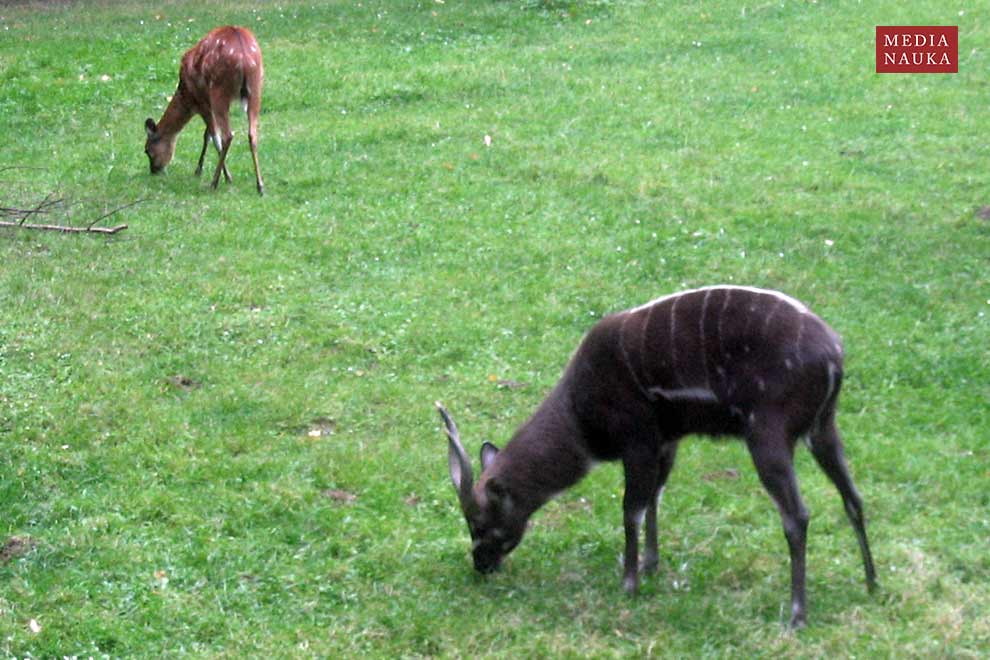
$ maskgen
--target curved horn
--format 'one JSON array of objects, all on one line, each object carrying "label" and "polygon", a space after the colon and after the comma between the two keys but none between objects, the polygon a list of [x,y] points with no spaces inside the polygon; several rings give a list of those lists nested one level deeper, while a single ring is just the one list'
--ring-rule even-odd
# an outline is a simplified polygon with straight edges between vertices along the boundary
[{"label": "curved horn", "polygon": [[469,458],[460,441],[458,430],[451,416],[440,402],[434,403],[443,420],[448,438],[448,456],[450,476],[461,503],[462,508],[466,513],[474,503],[472,492],[473,482],[473,474]]}]

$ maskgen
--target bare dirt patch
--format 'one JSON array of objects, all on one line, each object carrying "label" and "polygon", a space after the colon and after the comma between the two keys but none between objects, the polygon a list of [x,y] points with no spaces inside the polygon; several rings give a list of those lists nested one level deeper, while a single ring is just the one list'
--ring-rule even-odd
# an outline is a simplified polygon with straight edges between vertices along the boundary
[{"label": "bare dirt patch", "polygon": [[0,564],[5,564],[27,553],[37,545],[35,541],[29,537],[24,537],[12,536],[5,541],[0,549]]}]

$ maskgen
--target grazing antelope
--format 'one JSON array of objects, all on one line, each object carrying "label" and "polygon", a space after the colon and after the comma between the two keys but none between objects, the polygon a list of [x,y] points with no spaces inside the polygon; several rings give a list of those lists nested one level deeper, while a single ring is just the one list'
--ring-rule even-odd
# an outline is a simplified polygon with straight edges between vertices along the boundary
[{"label": "grazing antelope", "polygon": [[182,57],[177,89],[158,123],[149,118],[145,122],[147,137],[145,148],[152,174],[161,172],[173,158],[177,136],[194,114],[199,114],[206,124],[202,148],[195,174],[201,175],[208,143],[212,141],[219,154],[219,159],[212,181],[213,189],[217,187],[221,172],[229,183],[231,177],[225,162],[233,138],[229,118],[229,106],[235,98],[239,98],[248,116],[248,134],[259,195],[264,193],[257,152],[258,116],[260,111],[263,80],[262,54],[254,35],[247,28],[227,26],[214,29]]},{"label": "grazing antelope", "polygon": [[834,415],[842,378],[843,349],[838,334],[799,301],[774,291],[738,286],[715,286],[676,293],[602,319],[588,332],[554,389],[501,452],[489,442],[481,447],[482,472],[476,484],[454,421],[438,401],[449,442],[449,472],[469,527],[475,569],[491,573],[522,539],[529,517],[553,496],[580,480],[597,461],[622,460],[625,478],[623,513],[625,540],[623,588],[631,595],[638,590],[639,530],[645,519],[644,571],[654,571],[658,564],[656,507],[673,464],[679,440],[687,434],[732,435],[744,438],[761,481],[780,511],[791,560],[791,627],[805,624],[805,554],[808,513],[801,500],[793,466],[793,452],[797,439],[804,436],[815,460],[838,489],[859,542],[869,590],[875,588],[875,571],[867,538],[861,501],[848,471]]}]

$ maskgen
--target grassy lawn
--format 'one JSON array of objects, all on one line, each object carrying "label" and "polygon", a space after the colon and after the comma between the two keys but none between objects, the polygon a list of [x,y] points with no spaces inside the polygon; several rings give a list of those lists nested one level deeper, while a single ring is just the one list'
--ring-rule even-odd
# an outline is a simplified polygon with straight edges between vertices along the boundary
[{"label": "grassy lawn", "polygon": [[[636,656],[978,656],[990,648],[990,110],[990,6],[936,0],[663,2],[498,0],[299,2],[92,2],[0,6],[0,206],[36,207],[47,195],[66,200],[54,215],[78,224],[140,199],[104,222],[130,225],[114,237],[0,230],[0,656]],[[835,490],[800,447],[796,461],[811,519],[808,556],[809,628],[788,633],[788,556],[776,509],[761,489],[743,444],[693,439],[684,442],[661,509],[661,568],[631,600],[620,591],[622,470],[606,464],[534,516],[533,528],[500,573],[485,579],[471,569],[468,534],[447,475],[447,448],[432,401],[448,405],[473,456],[483,439],[503,443],[552,387],[584,332],[601,316],[677,290],[717,282],[780,288],[807,303],[843,335],[848,356],[839,416],[853,473],[864,498],[882,591],[867,595],[856,543]],[[180,55],[212,27],[230,22],[253,28],[264,51],[266,75],[259,145],[267,196],[256,195],[243,113],[234,112],[233,183],[214,191],[193,175],[203,129],[198,118],[183,132],[167,176],[151,177],[143,150],[145,117],[158,118],[175,86]],[[875,75],[874,25],[959,25],[960,65],[957,75]]]}]

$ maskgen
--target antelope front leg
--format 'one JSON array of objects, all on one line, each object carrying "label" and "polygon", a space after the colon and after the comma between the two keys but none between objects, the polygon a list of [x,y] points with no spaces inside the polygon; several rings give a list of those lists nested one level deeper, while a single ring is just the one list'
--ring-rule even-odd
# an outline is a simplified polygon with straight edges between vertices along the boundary
[{"label": "antelope front leg", "polygon": [[203,169],[204,160],[208,145],[211,140],[211,130],[209,126],[204,129],[203,145],[195,172],[196,177],[201,176]]},{"label": "antelope front leg", "polygon": [[644,556],[639,565],[639,571],[644,574],[651,574],[657,571],[659,564],[657,520],[658,504],[663,491],[662,485],[657,491],[656,495],[650,498],[645,515],[645,531]]},{"label": "antelope front leg", "polygon": [[214,132],[214,143],[219,153],[219,159],[211,184],[215,190],[218,185],[221,172],[228,183],[232,180],[226,165],[226,158],[233,138],[233,134],[230,127],[228,109],[230,99],[226,97],[224,89],[212,87],[209,91],[211,107],[215,109],[212,118],[212,128]]},{"label": "antelope front leg", "polygon": [[654,554],[656,550],[656,502],[655,497],[657,490],[657,459],[655,451],[639,449],[627,453],[623,460],[625,476],[625,492],[623,502],[623,512],[625,539],[625,545],[623,567],[623,588],[627,594],[634,595],[638,590],[638,580],[639,564],[638,551],[639,529],[653,501],[652,522],[654,541]]},{"label": "antelope front leg", "polygon": [[215,189],[218,187],[219,179],[222,172],[228,182],[231,180],[225,162],[232,140],[232,135],[228,133],[223,138],[222,148],[220,150],[219,161],[215,170],[211,185]]},{"label": "antelope front leg", "polygon": [[674,441],[661,447],[656,483],[656,493],[650,500],[646,512],[645,527],[645,543],[644,556],[640,566],[640,573],[653,573],[657,571],[659,564],[657,524],[658,507],[663,494],[666,481],[673,467],[677,446]]}]

